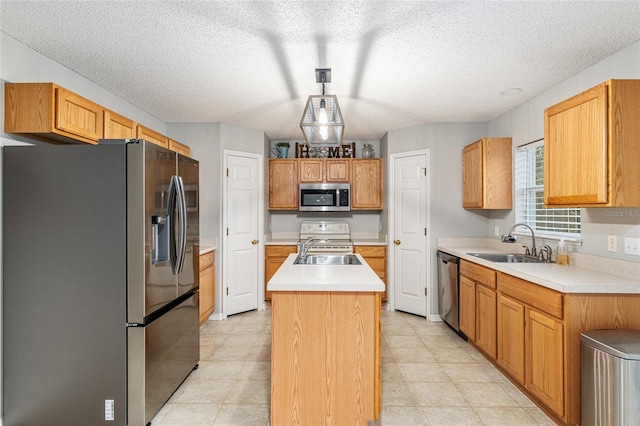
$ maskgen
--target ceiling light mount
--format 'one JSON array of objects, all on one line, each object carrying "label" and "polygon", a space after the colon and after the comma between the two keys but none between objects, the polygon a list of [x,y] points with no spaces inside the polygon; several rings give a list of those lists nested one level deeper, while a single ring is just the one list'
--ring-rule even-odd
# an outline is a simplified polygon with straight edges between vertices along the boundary
[{"label": "ceiling light mount", "polygon": [[318,68],[315,70],[316,78],[316,82],[322,84],[322,95],[313,95],[309,96],[301,119],[300,126],[303,133],[308,144],[336,145],[340,145],[342,141],[344,130],[344,124],[342,115],[335,95],[325,95],[325,83],[331,82],[331,68]]}]

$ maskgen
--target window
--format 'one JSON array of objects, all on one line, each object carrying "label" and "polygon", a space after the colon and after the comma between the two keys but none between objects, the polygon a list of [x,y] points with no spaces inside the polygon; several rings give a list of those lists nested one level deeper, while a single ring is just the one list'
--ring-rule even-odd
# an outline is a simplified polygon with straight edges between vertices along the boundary
[{"label": "window", "polygon": [[543,190],[544,144],[542,139],[529,144],[519,147],[515,160],[516,223],[525,223],[535,230],[536,236],[556,238],[564,238],[568,240],[580,239],[581,233],[581,213],[580,208],[544,208],[544,201]]}]

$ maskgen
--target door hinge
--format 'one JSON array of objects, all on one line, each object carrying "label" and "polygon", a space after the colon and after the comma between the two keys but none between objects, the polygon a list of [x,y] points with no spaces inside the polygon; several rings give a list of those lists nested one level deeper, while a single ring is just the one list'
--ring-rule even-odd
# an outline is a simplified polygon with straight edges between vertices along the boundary
[{"label": "door hinge", "polygon": [[424,228],[424,235],[427,236],[427,228]]},{"label": "door hinge", "polygon": [[[229,293],[229,287],[226,287],[226,294],[228,297]],[[426,289],[425,290],[426,292]]]},{"label": "door hinge", "polygon": [[427,176],[427,168],[423,168],[424,176]]},{"label": "door hinge", "polygon": [[228,237],[229,233],[229,229],[227,226],[226,230],[226,234]]},{"label": "door hinge", "polygon": [[227,167],[226,171],[226,175],[228,178],[229,174],[229,170]]},{"label": "door hinge", "polygon": [[427,289],[425,286],[424,291],[424,295],[427,296]]}]

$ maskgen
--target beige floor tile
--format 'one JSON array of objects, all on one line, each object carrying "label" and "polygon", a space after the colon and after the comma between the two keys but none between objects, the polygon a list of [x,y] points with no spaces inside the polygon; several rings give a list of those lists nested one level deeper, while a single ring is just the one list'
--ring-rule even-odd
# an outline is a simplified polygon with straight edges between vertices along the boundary
[{"label": "beige floor tile", "polygon": [[431,363],[436,362],[436,360],[430,351],[425,347],[419,347],[417,348],[391,348],[391,352],[393,353],[396,362],[403,363]]},{"label": "beige floor tile", "polygon": [[386,382],[382,384],[382,393],[381,398],[382,406],[418,406],[417,400],[415,398],[408,383],[406,382]]},{"label": "beige floor tile", "polygon": [[482,366],[476,363],[457,363],[447,364],[441,363],[440,365],[444,370],[452,382],[457,383],[465,383],[488,382],[492,382],[493,380],[492,376],[488,374]]},{"label": "beige floor tile", "polygon": [[533,408],[537,406],[525,395],[511,382],[506,381],[501,383],[500,384],[501,388],[510,396],[515,400],[518,406],[525,408]]},{"label": "beige floor tile", "polygon": [[201,336],[203,335],[218,334],[222,334],[227,335],[232,333],[236,325],[229,322],[223,321],[207,321],[200,329]]},{"label": "beige floor tile", "polygon": [[544,426],[554,426],[557,424],[540,409],[537,407],[530,408],[523,408],[526,413],[534,420],[537,425]]},{"label": "beige floor tile", "polygon": [[256,348],[249,346],[221,346],[214,352],[210,359],[210,360],[223,361],[245,361],[251,352],[252,353]]},{"label": "beige floor tile", "polygon": [[258,339],[258,335],[233,334],[228,336],[225,340],[224,345],[227,346],[255,346]]},{"label": "beige floor tile", "polygon": [[256,346],[250,350],[247,356],[246,361],[259,361],[270,362],[271,356],[271,346]]},{"label": "beige floor tile", "polygon": [[199,368],[192,372],[189,378],[198,379],[204,379],[227,380],[237,379],[244,363],[243,361],[203,361],[201,360],[199,364]]},{"label": "beige floor tile", "polygon": [[385,323],[381,326],[384,330],[383,333],[387,336],[405,336],[407,335],[416,336],[416,332],[409,325],[405,323],[400,323],[396,325],[390,325]]},{"label": "beige floor tile", "polygon": [[387,341],[389,345],[393,348],[426,348],[426,347],[422,340],[414,333],[409,335],[403,335],[387,336]]},{"label": "beige floor tile", "polygon": [[436,363],[401,363],[400,365],[408,382],[438,382],[442,383],[451,381],[449,377],[440,365]]},{"label": "beige floor tile", "polygon": [[473,409],[469,407],[424,407],[423,409],[426,417],[430,424],[436,426],[483,426],[482,422]]},{"label": "beige floor tile", "polygon": [[270,412],[269,405],[263,404],[224,404],[220,410],[215,420],[214,425],[227,426],[251,426],[256,425],[265,426],[269,424]]},{"label": "beige floor tile", "polygon": [[411,382],[410,386],[418,403],[419,404],[424,407],[465,407],[469,405],[462,395],[453,383],[421,382]]},{"label": "beige floor tile", "polygon": [[445,334],[420,334],[419,337],[422,341],[427,347],[448,348],[454,348],[464,350],[470,345],[458,336],[452,336]]},{"label": "beige floor tile", "polygon": [[474,359],[465,351],[454,348],[430,348],[430,350],[437,361],[441,363],[475,363]]},{"label": "beige floor tile", "polygon": [[516,401],[504,391],[499,383],[456,383],[456,386],[468,402],[473,407],[517,407],[518,405]]},{"label": "beige floor tile", "polygon": [[205,404],[188,403],[188,404],[169,403],[165,406],[166,411],[162,417],[157,416],[152,421],[152,426],[190,426],[213,425],[222,405],[213,403]]},{"label": "beige floor tile", "polygon": [[386,362],[381,364],[381,379],[383,382],[390,381],[407,381],[407,377],[406,377],[402,368],[400,364],[393,362]]},{"label": "beige floor tile", "polygon": [[271,367],[270,362],[245,361],[239,374],[237,379],[262,380],[270,380]]},{"label": "beige floor tile", "polygon": [[228,335],[226,334],[201,334],[200,339],[200,346],[211,346],[218,347],[223,345]]},{"label": "beige floor tile", "polygon": [[536,423],[527,413],[523,408],[507,408],[501,407],[497,408],[477,407],[473,409],[485,425],[498,426],[512,426],[516,425],[520,426],[531,425],[536,425]]},{"label": "beige floor tile", "polygon": [[420,407],[392,406],[386,406],[382,408],[380,418],[380,424],[383,426],[418,426],[423,425],[428,426],[429,424],[426,419],[422,410]]},{"label": "beige floor tile", "polygon": [[236,380],[204,380],[192,379],[184,382],[182,386],[177,391],[171,401],[178,403],[224,403],[236,383]]},{"label": "beige floor tile", "polygon": [[225,402],[229,404],[270,404],[270,380],[236,380],[232,386]]}]

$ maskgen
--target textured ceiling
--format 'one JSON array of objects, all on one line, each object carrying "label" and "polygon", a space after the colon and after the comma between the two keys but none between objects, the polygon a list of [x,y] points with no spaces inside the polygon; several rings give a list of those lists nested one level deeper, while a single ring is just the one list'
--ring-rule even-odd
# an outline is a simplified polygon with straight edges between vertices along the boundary
[{"label": "textured ceiling", "polygon": [[[428,122],[486,121],[495,118],[541,92],[640,39],[640,1],[461,2],[446,1],[184,1],[0,1],[0,30],[166,122],[222,122],[262,130],[272,139],[302,140],[299,123],[307,96],[321,93],[321,86],[315,82],[315,67],[332,68],[332,82],[326,86],[326,93],[337,95],[345,118],[345,140],[380,139],[385,131]],[[503,96],[499,93],[516,86],[524,91],[516,96]]]}]

